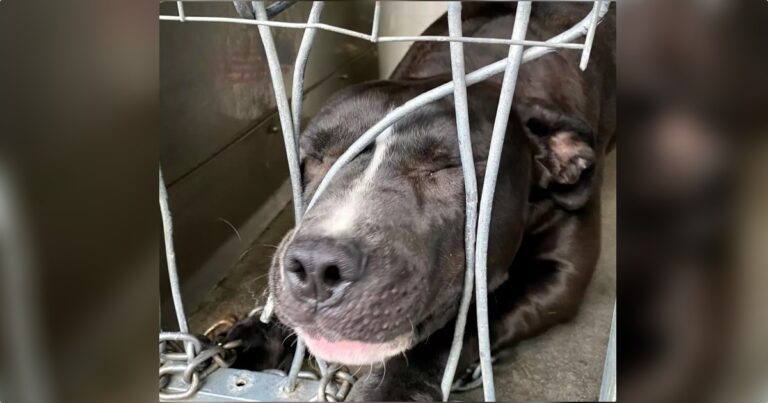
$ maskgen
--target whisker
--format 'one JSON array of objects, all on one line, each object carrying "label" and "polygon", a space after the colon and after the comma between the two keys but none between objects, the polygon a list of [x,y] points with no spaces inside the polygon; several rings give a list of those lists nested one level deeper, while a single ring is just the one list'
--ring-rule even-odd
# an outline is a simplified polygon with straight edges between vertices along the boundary
[{"label": "whisker", "polygon": [[383,370],[383,374],[379,383],[377,387],[375,388],[378,389],[382,385],[384,380],[386,376],[386,360],[384,359],[382,360]]},{"label": "whisker", "polygon": [[235,233],[235,234],[240,241],[242,242],[242,239],[238,231],[234,225],[232,223],[221,217],[218,217],[218,220],[223,222],[229,226]]},{"label": "whisker", "polygon": [[253,249],[251,248],[245,248],[238,256],[238,261],[242,260],[245,256],[246,255]]},{"label": "whisker", "polygon": [[369,372],[367,376],[366,377],[366,381],[368,381],[369,380],[371,375],[372,375],[373,365],[373,363],[372,362],[369,366]]},{"label": "whisker", "polygon": [[[294,330],[293,332],[290,332],[283,340],[281,344],[284,344],[288,339],[296,334]],[[293,343],[292,344],[293,346]]]},{"label": "whisker", "polygon": [[265,277],[269,275],[268,271],[267,273],[262,274],[251,279],[250,282],[256,282],[256,281]]}]

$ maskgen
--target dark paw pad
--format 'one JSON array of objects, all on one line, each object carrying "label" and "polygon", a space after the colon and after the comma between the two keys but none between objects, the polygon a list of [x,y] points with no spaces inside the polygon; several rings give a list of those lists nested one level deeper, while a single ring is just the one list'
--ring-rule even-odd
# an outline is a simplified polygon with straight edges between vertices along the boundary
[{"label": "dark paw pad", "polygon": [[240,319],[225,335],[217,337],[222,344],[238,340],[241,344],[237,348],[237,359],[231,367],[256,371],[267,369],[278,369],[287,370],[290,354],[290,347],[295,341],[295,336],[281,324],[274,320],[267,324],[262,323],[257,315]]}]

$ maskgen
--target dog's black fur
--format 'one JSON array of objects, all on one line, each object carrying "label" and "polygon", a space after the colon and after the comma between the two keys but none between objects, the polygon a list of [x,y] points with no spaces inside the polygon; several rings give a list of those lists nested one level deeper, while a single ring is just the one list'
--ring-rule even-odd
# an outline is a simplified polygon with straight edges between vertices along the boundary
[{"label": "dog's black fur", "polygon": [[[385,365],[374,363],[354,386],[350,400],[441,400],[439,384],[451,340],[464,277],[464,193],[452,97],[427,105],[394,126],[385,160],[381,161],[374,180],[356,188],[376,158],[378,143],[359,155],[340,172],[298,228],[286,235],[278,250],[270,274],[270,289],[276,299],[276,311],[281,324],[264,326],[254,318],[244,320],[229,332],[229,339],[245,338],[244,350],[235,366],[252,369],[287,365],[290,328],[328,341],[349,340],[375,344],[407,339],[406,352],[387,358]],[[491,338],[494,355],[575,315],[599,255],[600,187],[604,157],[615,141],[615,27],[613,9],[598,28],[589,67],[584,73],[578,68],[580,52],[563,49],[522,66],[505,140],[493,207],[488,255]],[[356,85],[336,93],[303,132],[300,139],[305,203],[312,197],[321,179],[336,159],[357,138],[394,107],[451,79],[448,43],[414,43],[390,79]],[[478,182],[482,184],[501,81],[501,76],[469,88],[470,124]],[[515,6],[507,3],[467,3],[463,10],[463,35],[505,38],[511,36]],[[591,5],[535,3],[527,38],[542,41],[562,32],[587,15]],[[492,45],[466,45],[467,72],[507,57],[508,47]],[[459,372],[478,360],[474,315],[470,315]],[[335,262],[328,287],[305,286],[306,276],[317,276],[318,260]],[[443,16],[423,34],[446,35],[448,22]],[[352,222],[340,235],[327,230],[350,213]],[[350,201],[355,191],[362,196]]]}]

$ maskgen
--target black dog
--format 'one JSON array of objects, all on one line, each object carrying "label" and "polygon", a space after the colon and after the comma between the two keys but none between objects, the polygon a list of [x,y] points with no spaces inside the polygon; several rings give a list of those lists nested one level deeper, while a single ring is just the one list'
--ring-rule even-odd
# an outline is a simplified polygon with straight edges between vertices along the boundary
[{"label": "black dog", "polygon": [[[464,279],[464,188],[458,148],[453,99],[447,98],[432,103],[396,123],[340,172],[299,226],[286,235],[277,251],[270,272],[270,285],[281,326],[265,327],[252,318],[239,324],[227,336],[245,339],[244,353],[235,365],[252,369],[285,365],[289,351],[283,341],[291,328],[305,340],[312,354],[329,361],[364,367],[372,373],[355,383],[350,400],[441,400],[439,385],[450,344]],[[599,252],[600,184],[604,155],[612,145],[615,132],[614,16],[611,11],[598,28],[589,68],[584,73],[578,68],[580,53],[564,49],[523,65],[519,75],[513,113],[510,117],[495,194],[488,257],[492,349],[495,354],[574,316],[592,275]],[[394,107],[451,79],[448,43],[419,43],[413,45],[390,79],[351,86],[334,95],[303,132],[300,139],[305,203],[312,197],[324,174],[349,145]],[[468,88],[471,135],[478,180],[482,184],[501,81],[499,77]],[[464,5],[463,20],[464,36],[510,38],[515,5],[494,3]],[[562,32],[586,16],[591,6],[575,4],[536,4],[533,9],[527,39],[544,40]],[[509,48],[495,45],[467,45],[465,49],[468,72],[505,57]],[[459,372],[477,361],[477,339],[470,315]],[[446,35],[448,22],[444,16],[423,34]]]}]

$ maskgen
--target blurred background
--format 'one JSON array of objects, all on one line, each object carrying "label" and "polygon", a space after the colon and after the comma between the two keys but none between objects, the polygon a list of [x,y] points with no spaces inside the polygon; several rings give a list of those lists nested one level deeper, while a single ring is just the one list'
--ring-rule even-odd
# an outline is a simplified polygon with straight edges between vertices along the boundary
[{"label": "blurred background", "polygon": [[768,90],[766,47],[758,43],[768,32],[757,16],[766,16],[766,2],[700,1],[673,2],[649,1],[620,4],[618,62],[620,140],[618,220],[619,224],[618,283],[619,306],[618,397],[623,401],[768,401],[768,300],[765,288],[768,282],[766,214],[768,178],[768,130],[765,113]]},{"label": "blurred background", "polygon": [[[154,373],[158,307],[165,279],[157,277],[160,251],[156,169],[162,159],[173,204],[180,248],[185,243],[183,270],[193,267],[202,284],[213,280],[206,268],[238,250],[231,224],[241,235],[262,231],[249,225],[258,209],[245,212],[235,199],[244,198],[259,206],[271,200],[247,183],[259,179],[278,193],[283,185],[277,173],[285,168],[279,134],[273,130],[274,114],[252,114],[273,108],[254,84],[265,72],[258,69],[259,44],[237,27],[158,23],[158,4],[122,0],[45,2],[0,0],[0,222],[0,321],[0,401],[154,401],[157,392]],[[618,4],[619,139],[617,149],[617,199],[618,395],[622,401],[768,401],[768,266],[767,246],[768,202],[768,64],[765,19],[768,3],[719,0],[668,2],[645,0]],[[329,57],[322,67],[310,63],[306,112],[309,117],[326,93],[348,81],[380,76],[388,67],[367,56],[382,50],[326,43],[325,52],[317,52],[324,40],[319,33],[313,57]],[[364,4],[330,2],[342,24],[370,26],[356,10]],[[281,55],[295,52],[296,36],[275,36]],[[228,213],[200,217],[180,213],[212,206]],[[204,229],[201,244],[183,233],[194,225]],[[232,182],[209,186],[213,174],[231,176]],[[219,51],[215,64],[201,55]],[[195,48],[164,40],[194,42]],[[228,3],[193,7],[232,7]]]}]

